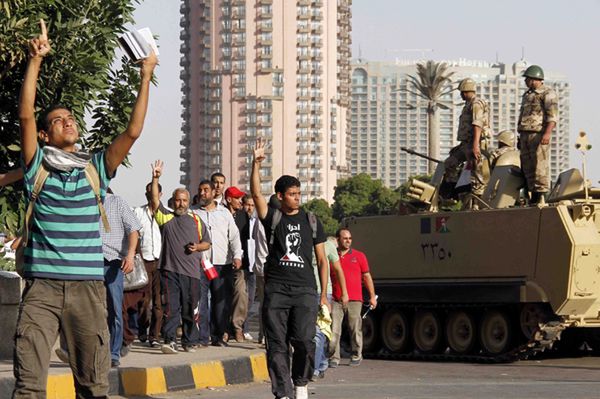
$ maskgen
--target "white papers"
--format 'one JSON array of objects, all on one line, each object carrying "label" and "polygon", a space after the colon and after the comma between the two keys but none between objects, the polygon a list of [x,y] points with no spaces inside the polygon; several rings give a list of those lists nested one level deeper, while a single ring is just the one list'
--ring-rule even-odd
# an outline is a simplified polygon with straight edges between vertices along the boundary
[{"label": "white papers", "polygon": [[135,62],[148,57],[150,53],[151,48],[158,57],[159,51],[150,29],[147,27],[134,31],[130,31],[126,33],[118,39],[120,45],[131,60]]}]

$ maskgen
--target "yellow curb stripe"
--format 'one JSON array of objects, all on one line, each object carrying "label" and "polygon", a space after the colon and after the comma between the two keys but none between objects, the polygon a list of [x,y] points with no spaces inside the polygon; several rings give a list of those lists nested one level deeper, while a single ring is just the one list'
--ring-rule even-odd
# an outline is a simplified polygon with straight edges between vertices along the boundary
[{"label": "yellow curb stripe", "polygon": [[144,369],[121,369],[121,379],[125,395],[145,395],[167,393],[167,386],[165,376],[162,368],[146,368]]},{"label": "yellow curb stripe", "polygon": [[213,361],[215,362],[197,363],[191,365],[192,374],[195,382],[196,389],[200,389],[208,387],[217,387],[226,385],[226,380],[223,367],[221,361]]},{"label": "yellow curb stripe", "polygon": [[267,368],[266,359],[266,355],[263,353],[259,354],[251,355],[250,358],[252,369],[254,381],[256,382],[269,380],[269,376]]},{"label": "yellow curb stripe", "polygon": [[75,392],[73,376],[69,373],[70,374],[56,375],[49,375],[47,382],[47,399],[66,399],[75,398]]}]

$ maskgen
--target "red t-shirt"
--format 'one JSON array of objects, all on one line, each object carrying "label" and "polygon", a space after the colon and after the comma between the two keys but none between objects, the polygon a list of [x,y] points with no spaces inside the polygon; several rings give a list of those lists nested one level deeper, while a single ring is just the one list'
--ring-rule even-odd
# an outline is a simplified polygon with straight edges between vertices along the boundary
[{"label": "red t-shirt", "polygon": [[[339,253],[341,266],[344,273],[349,299],[351,301],[363,301],[362,288],[362,275],[369,272],[369,268],[366,256],[361,252],[351,248],[345,256]],[[341,288],[336,278],[335,273],[331,273],[333,299],[339,301],[342,295]]]}]

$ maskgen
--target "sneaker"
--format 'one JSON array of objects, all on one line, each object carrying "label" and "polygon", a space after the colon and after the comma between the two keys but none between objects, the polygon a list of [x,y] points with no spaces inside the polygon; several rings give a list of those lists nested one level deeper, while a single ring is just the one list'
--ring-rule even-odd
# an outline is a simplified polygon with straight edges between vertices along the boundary
[{"label": "sneaker", "polygon": [[64,363],[70,364],[69,363],[69,353],[65,350],[61,348],[57,348],[55,351],[55,353],[60,360],[61,361]]},{"label": "sneaker", "polygon": [[172,342],[168,344],[163,344],[161,348],[162,353],[167,354],[177,354],[178,352],[177,344],[174,342]]},{"label": "sneaker", "polygon": [[295,386],[295,399],[308,399],[308,390],[306,385],[304,386]]},{"label": "sneaker", "polygon": [[111,368],[118,368],[120,366],[120,362],[118,360],[112,359],[111,362]]},{"label": "sneaker", "polygon": [[195,345],[184,345],[183,348],[185,352],[192,353],[196,352],[197,346]]},{"label": "sneaker", "polygon": [[246,332],[244,334],[244,338],[249,341],[252,341],[253,340],[253,336],[250,333]]},{"label": "sneaker", "polygon": [[356,367],[360,365],[362,361],[362,357],[358,358],[352,358],[349,364],[349,366]]},{"label": "sneaker", "polygon": [[222,347],[227,347],[230,345],[226,342],[221,340],[222,341],[213,341],[211,344],[211,346]]},{"label": "sneaker", "polygon": [[130,351],[131,345],[123,344],[120,351],[120,356],[123,357],[127,356],[128,355]]},{"label": "sneaker", "polygon": [[140,335],[139,334],[138,339],[141,343],[145,343],[148,339],[149,338],[145,335]]},{"label": "sneaker", "polygon": [[149,347],[153,348],[157,348],[161,347],[161,345],[157,340],[153,339],[149,341]]},{"label": "sneaker", "polygon": [[329,363],[329,368],[335,369],[336,368],[339,366],[339,362],[338,361],[334,361],[330,360]]}]

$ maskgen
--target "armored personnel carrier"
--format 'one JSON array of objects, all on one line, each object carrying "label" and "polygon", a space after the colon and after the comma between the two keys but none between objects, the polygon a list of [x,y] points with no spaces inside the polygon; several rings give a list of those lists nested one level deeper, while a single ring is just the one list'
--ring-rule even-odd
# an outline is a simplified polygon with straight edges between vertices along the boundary
[{"label": "armored personnel carrier", "polygon": [[[459,359],[477,361],[502,361],[519,359],[550,347],[562,337],[567,344],[575,336],[585,336],[588,343],[599,344],[600,310],[600,189],[591,188],[578,169],[570,169],[560,175],[546,202],[535,206],[518,206],[519,190],[524,184],[520,169],[517,150],[503,154],[492,173],[479,210],[440,211],[437,204],[436,176],[431,184],[413,182],[410,195],[424,206],[416,213],[400,215],[352,218],[345,221],[352,232],[355,245],[367,254],[380,305],[365,316],[363,323],[365,355],[398,358]],[[578,139],[578,148],[585,152],[589,147],[584,134]]]}]

